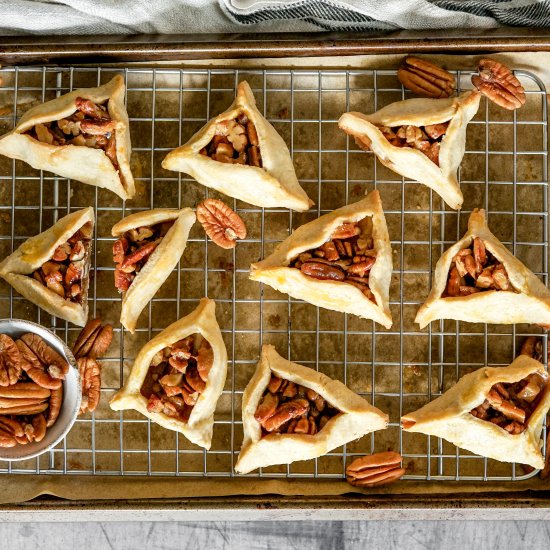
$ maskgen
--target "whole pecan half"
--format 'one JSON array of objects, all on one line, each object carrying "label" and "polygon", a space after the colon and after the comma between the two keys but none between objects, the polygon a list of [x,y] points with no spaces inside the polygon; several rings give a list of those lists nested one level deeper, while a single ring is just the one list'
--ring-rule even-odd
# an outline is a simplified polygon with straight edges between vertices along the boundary
[{"label": "whole pecan half", "polygon": [[25,343],[45,366],[47,371],[51,377],[63,380],[69,369],[69,365],[65,359],[52,348],[44,342],[40,336],[30,333],[28,333],[21,336],[21,340]]},{"label": "whole pecan half", "polygon": [[111,343],[113,335],[113,327],[109,324],[102,326],[100,317],[89,321],[79,335],[73,347],[73,352],[76,358],[87,357],[95,359],[104,355]]},{"label": "whole pecan half", "polygon": [[85,357],[77,360],[77,366],[78,366],[82,382],[82,398],[80,410],[80,413],[91,412],[95,410],[99,402],[100,397],[101,375],[100,365],[93,359]]},{"label": "whole pecan half", "polygon": [[354,486],[363,487],[372,487],[387,484],[398,480],[404,475],[406,470],[401,467],[402,458],[399,453],[392,451],[388,451],[362,457],[355,460],[346,468],[347,481]]},{"label": "whole pecan half", "polygon": [[60,386],[58,389],[52,390],[50,398],[49,407],[47,414],[47,427],[51,427],[57,419],[60,412],[63,399],[63,386]]},{"label": "whole pecan half", "polygon": [[40,386],[51,390],[59,388],[62,384],[62,379],[54,378],[46,371],[46,365],[44,365],[29,347],[21,340],[17,340],[16,344],[20,352],[23,369],[31,380]]},{"label": "whole pecan half", "polygon": [[450,73],[444,69],[428,61],[414,57],[408,56],[403,61],[398,71],[397,76],[403,86],[420,96],[432,98],[446,98],[451,96],[455,89],[455,77]]},{"label": "whole pecan half", "polygon": [[471,79],[475,87],[484,95],[493,102],[502,107],[509,110],[513,110],[518,108],[525,104],[526,100],[524,88],[509,68],[499,62],[489,59],[481,59],[478,66],[478,74],[473,75]]},{"label": "whole pecan half", "polygon": [[235,247],[237,239],[242,239],[246,238],[247,232],[246,227],[242,219],[228,206],[220,200],[216,199],[207,199],[198,204],[196,212],[197,218],[212,241],[224,249],[230,249]]},{"label": "whole pecan half", "polygon": [[8,386],[16,383],[21,372],[21,362],[20,353],[13,339],[5,334],[0,334],[0,386]]},{"label": "whole pecan half", "polygon": [[306,275],[321,280],[326,280],[343,281],[346,277],[343,269],[336,265],[332,265],[313,260],[304,262],[299,269]]}]

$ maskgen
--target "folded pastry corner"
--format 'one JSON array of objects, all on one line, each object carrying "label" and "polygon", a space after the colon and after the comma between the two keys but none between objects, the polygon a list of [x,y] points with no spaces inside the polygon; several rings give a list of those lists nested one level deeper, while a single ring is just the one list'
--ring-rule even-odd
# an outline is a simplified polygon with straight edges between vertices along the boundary
[{"label": "folded pastry corner", "polygon": [[184,145],[170,152],[162,162],[163,169],[188,173],[201,184],[248,203],[262,207],[283,207],[299,211],[306,211],[313,204],[299,184],[288,148],[284,140],[257,109],[255,99],[248,83],[244,81],[239,83],[235,100],[227,110],[211,120],[204,126]]},{"label": "folded pastry corner", "polygon": [[379,192],[374,190],[361,200],[333,211],[301,226],[279,245],[270,256],[251,266],[250,279],[266,283],[281,292],[323,308],[357,315],[362,318],[371,319],[387,328],[391,328],[392,320],[389,305],[389,291],[392,269],[392,252]]},{"label": "folded pastry corner", "polygon": [[224,387],[227,371],[227,353],[221,332],[215,316],[215,302],[204,297],[197,308],[187,316],[175,322],[152,339],[140,350],[124,385],[111,399],[110,408],[116,411],[132,409],[137,411],[162,427],[181,433],[193,443],[206,449],[210,448],[212,438],[215,407]]},{"label": "folded pastry corner", "polygon": [[441,196],[452,209],[460,209],[463,202],[463,196],[457,178],[457,171],[465,152],[466,134],[467,125],[477,112],[481,95],[476,91],[468,91],[457,97],[442,99],[413,98],[393,103],[369,115],[356,112],[343,113],[339,121],[339,128],[354,138],[360,148],[372,151],[384,165],[401,175],[428,186]]},{"label": "folded pastry corner", "polygon": [[550,394],[547,375],[542,364],[526,355],[521,355],[508,366],[495,368],[485,367],[464,376],[449,390],[417,411],[404,415],[401,419],[402,428],[408,432],[416,432],[443,438],[457,446],[476,454],[503,462],[515,462],[529,465],[538,469],[545,465],[541,450],[542,443],[541,436],[543,423],[550,406]]},{"label": "folded pastry corner", "polygon": [[4,279],[18,292],[27,299],[49,313],[80,326],[85,326],[88,314],[88,293],[92,243],[94,224],[94,212],[92,206],[71,213],[62,218],[47,230],[29,239],[0,263],[0,276]]},{"label": "folded pastry corner", "polygon": [[196,219],[195,213],[189,208],[177,209],[156,209],[134,213],[126,217],[112,227],[112,235],[118,238],[113,245],[113,259],[116,265],[114,274],[116,287],[123,295],[120,322],[128,331],[134,332],[140,314],[162,285],[176,266],[185,249],[190,230]]},{"label": "folded pastry corner", "polygon": [[437,319],[451,319],[476,323],[496,323],[507,324],[524,323],[544,325],[550,325],[550,290],[492,234],[488,227],[483,209],[475,209],[470,216],[467,231],[463,238],[449,248],[437,262],[434,274],[434,283],[427,300],[418,311],[415,321],[423,328],[430,322]]},{"label": "folded pastry corner", "polygon": [[289,361],[281,357],[272,345],[264,345],[255,373],[244,391],[242,408],[244,439],[235,469],[236,473],[247,473],[258,468],[279,464],[288,464],[298,460],[307,460],[321,456],[338,447],[376,430],[385,429],[389,419],[387,415],[350,390],[342,383],[314,370]]},{"label": "folded pastry corner", "polygon": [[14,129],[0,138],[0,154],[26,162],[35,169],[46,170],[67,178],[110,190],[123,199],[133,198],[135,191],[134,182],[130,167],[131,147],[128,116],[124,102],[125,86],[123,76],[117,75],[110,82],[95,88],[79,89],[36,106],[26,112]]}]

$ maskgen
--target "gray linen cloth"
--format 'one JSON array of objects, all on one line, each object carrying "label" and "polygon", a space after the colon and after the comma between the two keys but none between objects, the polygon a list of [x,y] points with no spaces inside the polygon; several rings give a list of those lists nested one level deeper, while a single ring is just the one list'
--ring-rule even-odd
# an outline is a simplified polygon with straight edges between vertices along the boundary
[{"label": "gray linen cloth", "polygon": [[550,0],[300,0],[28,0],[0,0],[0,35],[29,34],[53,34],[72,35],[95,34],[178,33],[206,33],[256,31],[272,32],[281,31],[294,32],[328,30],[348,31],[477,27],[489,28],[501,25],[534,26],[550,26]]}]

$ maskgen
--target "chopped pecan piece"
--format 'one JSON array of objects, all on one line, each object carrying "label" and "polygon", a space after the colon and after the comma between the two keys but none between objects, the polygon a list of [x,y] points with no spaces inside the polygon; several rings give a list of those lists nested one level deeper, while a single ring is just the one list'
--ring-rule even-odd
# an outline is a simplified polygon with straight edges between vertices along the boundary
[{"label": "chopped pecan piece", "polygon": [[488,393],[484,402],[469,413],[481,420],[490,422],[498,426],[514,436],[525,431],[531,415],[536,408],[546,387],[547,377],[534,373],[515,383],[496,383]]},{"label": "chopped pecan piece", "polygon": [[85,280],[87,276],[86,261],[91,245],[91,235],[84,236],[80,229],[65,243],[60,244],[54,252],[52,259],[44,264],[30,275],[34,279],[63,298],[72,302],[83,303],[82,288],[88,284]]},{"label": "chopped pecan piece", "polygon": [[197,218],[212,241],[222,248],[226,249],[235,248],[237,239],[246,239],[247,232],[246,227],[242,219],[228,206],[220,200],[214,199],[208,199],[197,205]]},{"label": "chopped pecan piece", "polygon": [[345,222],[335,229],[331,235],[331,239],[315,249],[302,252],[288,266],[300,269],[304,275],[321,280],[344,282],[358,288],[370,301],[377,302],[370,289],[368,279],[370,272],[376,261],[376,251],[373,247],[372,230],[372,223],[369,217],[357,222]]},{"label": "chopped pecan piece", "polygon": [[112,163],[115,169],[118,170],[118,161],[116,157],[115,132],[115,124],[105,106],[97,104],[88,99],[78,97],[75,101],[76,112],[69,116],[55,121],[40,123],[29,129],[26,134],[42,143],[57,146],[84,146],[103,150]]},{"label": "chopped pecan piece", "polygon": [[490,290],[515,292],[504,265],[498,262],[487,249],[482,239],[475,237],[472,242],[471,247],[460,250],[453,258],[447,281],[444,297],[468,296],[476,293]]},{"label": "chopped pecan piece", "polygon": [[272,375],[270,380],[254,415],[256,420],[261,424],[264,436],[270,433],[297,433],[313,435],[320,431],[330,419],[337,415],[339,411],[333,407],[320,395],[310,389],[288,380]]},{"label": "chopped pecan piece", "polygon": [[114,242],[113,247],[113,260],[116,265],[114,275],[115,286],[120,292],[124,292],[128,290],[136,276],[142,269],[168,232],[174,222],[170,221],[156,224],[149,227],[143,227],[133,228],[127,231]]},{"label": "chopped pecan piece", "polygon": [[244,113],[240,113],[236,119],[226,120],[219,122],[216,127],[215,134],[209,143],[199,152],[202,154],[211,158],[215,161],[232,164],[242,164],[261,168],[263,164],[262,162],[259,139],[255,125]]},{"label": "chopped pecan piece", "polygon": [[200,396],[206,389],[208,375],[213,363],[213,352],[210,344],[201,334],[194,334],[158,351],[153,358],[147,374],[141,388],[141,393],[148,401],[148,410],[166,415],[187,422]]}]

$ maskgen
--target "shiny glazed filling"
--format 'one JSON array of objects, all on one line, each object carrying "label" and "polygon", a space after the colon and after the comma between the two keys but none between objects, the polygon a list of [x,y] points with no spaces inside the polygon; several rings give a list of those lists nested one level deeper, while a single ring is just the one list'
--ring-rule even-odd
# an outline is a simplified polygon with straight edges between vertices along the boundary
[{"label": "shiny glazed filling", "polygon": [[270,381],[255,412],[255,419],[261,424],[263,437],[271,433],[292,434],[304,434],[315,435],[326,425],[328,421],[340,413],[340,411],[327,402],[322,396],[313,390],[276,376],[272,374]]},{"label": "shiny glazed filling", "polygon": [[257,167],[263,166],[256,127],[243,112],[235,119],[221,122],[217,124],[215,135],[207,146],[200,150],[200,154],[207,156],[218,162],[247,165]]},{"label": "shiny glazed filling", "polygon": [[474,416],[480,419],[497,425],[512,435],[520,434],[526,429],[530,417],[540,401],[546,387],[547,380],[537,373],[535,373],[516,383],[498,383],[493,386],[482,404],[469,412]]},{"label": "shiny glazed filling", "polygon": [[68,117],[59,120],[37,124],[24,133],[40,142],[52,145],[68,145],[83,146],[103,150],[116,170],[120,169],[116,155],[116,136],[115,123],[111,118],[106,108],[107,101],[103,104],[97,104],[88,99],[78,97],[75,101],[76,112]]},{"label": "shiny glazed filling", "polygon": [[200,395],[205,391],[209,373],[213,364],[213,349],[207,340],[199,334],[193,334],[156,353],[152,360],[147,374],[140,391],[147,400],[147,411],[161,413],[187,423],[191,413]]},{"label": "shiny glazed filling", "polygon": [[484,242],[477,236],[473,241],[472,246],[461,250],[454,256],[449,273],[446,288],[443,297],[467,296],[475,293],[492,290],[516,292],[511,283],[504,265],[497,260],[486,248]]},{"label": "shiny glazed filling", "polygon": [[335,230],[330,239],[320,247],[303,252],[290,262],[289,267],[300,269],[303,274],[316,279],[344,282],[352,285],[359,289],[370,300],[376,303],[375,298],[369,286],[369,274],[376,261],[376,255],[372,235],[372,219],[368,217],[356,223],[345,223]]},{"label": "shiny glazed filling", "polygon": [[113,243],[113,260],[116,265],[114,274],[115,280],[115,285],[119,292],[124,292],[128,290],[136,276],[141,270],[169,230],[175,221],[171,220],[166,222],[161,223],[150,226],[144,226],[127,231]]},{"label": "shiny glazed filling", "polygon": [[87,290],[88,280],[88,258],[90,253],[92,225],[88,222],[64,243],[57,247],[51,259],[45,263],[38,269],[33,272],[30,276],[61,297],[71,302],[82,304]]}]

